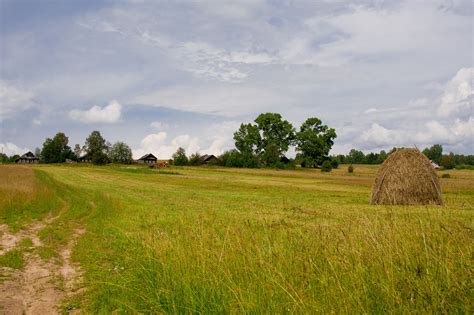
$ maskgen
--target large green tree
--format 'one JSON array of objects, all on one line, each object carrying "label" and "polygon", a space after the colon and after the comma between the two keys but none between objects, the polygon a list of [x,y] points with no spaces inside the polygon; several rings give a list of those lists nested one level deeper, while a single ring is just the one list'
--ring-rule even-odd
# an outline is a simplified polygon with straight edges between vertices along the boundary
[{"label": "large green tree", "polygon": [[180,147],[179,147],[172,157],[174,166],[175,165],[180,166],[188,165],[189,161],[184,148]]},{"label": "large green tree", "polygon": [[443,153],[443,149],[442,145],[438,144],[435,144],[429,148],[425,148],[422,152],[424,154],[431,160],[439,164],[441,163],[442,153]]},{"label": "large green tree", "polygon": [[132,161],[132,153],[131,149],[126,143],[122,142],[117,142],[111,146],[109,152],[109,158],[113,163],[130,164]]},{"label": "large green tree", "polygon": [[93,164],[106,164],[108,161],[107,153],[107,149],[106,140],[102,136],[99,131],[94,131],[87,137],[84,148],[89,158]]},{"label": "large green tree", "polygon": [[299,153],[299,158],[303,161],[302,165],[309,167],[313,167],[317,165],[321,165],[327,158],[337,135],[334,129],[322,124],[322,121],[318,118],[312,117],[314,118],[308,118],[301,126],[299,131],[296,135],[297,145],[296,149]]},{"label": "large green tree", "polygon": [[68,159],[74,158],[74,154],[71,149],[68,145],[68,138],[63,132],[59,132],[52,138],[54,139],[47,138],[43,144],[43,148],[41,150],[40,157],[43,163],[61,163]]},{"label": "large green tree", "polygon": [[234,133],[235,147],[241,152],[245,158],[253,159],[257,155],[265,165],[272,165],[279,161],[281,155],[285,153],[293,142],[295,137],[295,132],[293,126],[287,120],[283,120],[281,115],[277,113],[261,113],[255,120],[255,124],[242,124],[239,129]]}]

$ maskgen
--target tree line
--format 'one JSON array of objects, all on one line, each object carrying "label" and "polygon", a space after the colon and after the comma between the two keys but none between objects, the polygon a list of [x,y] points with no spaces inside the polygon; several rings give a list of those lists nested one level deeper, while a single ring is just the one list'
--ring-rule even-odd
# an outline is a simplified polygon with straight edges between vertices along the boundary
[{"label": "tree line", "polygon": [[[333,168],[337,168],[339,164],[381,164],[396,148],[389,151],[371,152],[365,155],[361,150],[353,149],[346,155],[328,155],[337,136],[335,129],[329,127],[316,117],[311,117],[305,120],[297,130],[292,124],[286,120],[278,113],[262,113],[251,123],[242,123],[233,135],[235,148],[225,152],[212,162],[220,166],[254,168],[264,167],[283,168],[293,168],[297,165],[310,168],[320,168],[324,171],[329,171]],[[69,139],[63,132],[59,132],[52,138],[47,138],[44,142],[41,149],[37,148],[35,152],[42,163],[61,163],[67,161],[78,161],[82,159],[97,165],[109,163],[129,164],[133,162],[131,149],[125,142],[119,141],[113,144],[105,140],[99,131],[93,131],[85,140],[84,145],[76,144],[73,149],[69,146]],[[436,144],[422,151],[428,158],[446,169],[469,167],[474,166],[474,155],[444,154],[442,145]],[[172,165],[200,165],[202,156],[199,152],[187,156],[184,148],[179,148],[168,162]],[[14,162],[19,156],[15,155],[9,157],[5,154],[0,153],[0,163]],[[295,158],[287,158],[285,155],[291,147],[295,148],[296,154]]]},{"label": "tree line", "polygon": [[[47,138],[44,142],[41,148],[35,149],[35,155],[40,158],[40,163],[62,163],[68,161],[79,161],[82,157],[96,165],[100,165],[112,162],[113,163],[128,164],[132,163],[132,150],[126,143],[119,141],[113,144],[105,140],[99,131],[92,131],[90,135],[86,139],[84,145],[75,144],[74,149],[69,146],[69,139],[64,132],[59,132],[52,138]],[[0,156],[0,162],[6,163],[15,161],[20,155],[8,156],[2,153]]]},{"label": "tree line", "polygon": [[[469,168],[474,166],[474,155],[455,154],[451,152],[447,154],[443,154],[443,148],[441,144],[436,144],[422,150],[422,153],[429,159],[446,169],[461,168]],[[359,150],[353,149],[346,155],[337,155],[330,157],[341,164],[382,164],[385,160],[396,148],[394,148],[388,152],[382,150],[378,153],[369,152],[371,153],[365,154]]]}]

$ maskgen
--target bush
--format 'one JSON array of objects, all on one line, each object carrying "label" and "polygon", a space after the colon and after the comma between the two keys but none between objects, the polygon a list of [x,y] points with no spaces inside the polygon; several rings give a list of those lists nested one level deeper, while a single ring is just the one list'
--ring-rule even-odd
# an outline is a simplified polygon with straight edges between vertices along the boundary
[{"label": "bush", "polygon": [[223,166],[228,167],[235,167],[242,168],[240,167],[253,168],[257,168],[261,165],[257,156],[251,153],[242,153],[235,149],[228,151],[224,152],[219,158]]},{"label": "bush", "polygon": [[180,147],[173,155],[172,157],[173,159],[173,165],[179,166],[183,166],[188,165],[188,161],[189,162],[184,149]]},{"label": "bush", "polygon": [[322,164],[321,167],[321,171],[324,172],[330,172],[332,169],[331,162],[329,160],[325,160]]},{"label": "bush", "polygon": [[337,169],[339,165],[339,161],[338,163],[337,159],[332,159],[330,163],[331,163],[331,167],[334,169]]},{"label": "bush", "polygon": [[444,173],[446,174],[442,174],[441,178],[450,178],[450,174],[448,173]]},{"label": "bush", "polygon": [[349,165],[348,169],[348,173],[353,173],[354,171],[354,167],[351,165],[353,164]]},{"label": "bush", "polygon": [[189,160],[189,165],[193,166],[197,166],[201,164],[201,158],[202,156],[197,152],[195,153],[190,155]]},{"label": "bush", "polygon": [[441,166],[446,169],[453,169],[455,166],[454,155],[450,154],[451,155],[443,155],[441,158]]}]

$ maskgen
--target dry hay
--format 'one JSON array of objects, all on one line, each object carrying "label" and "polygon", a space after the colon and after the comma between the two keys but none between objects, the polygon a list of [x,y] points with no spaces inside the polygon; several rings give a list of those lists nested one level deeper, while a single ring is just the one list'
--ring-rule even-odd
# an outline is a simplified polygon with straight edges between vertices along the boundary
[{"label": "dry hay", "polygon": [[422,154],[418,149],[406,148],[400,148],[391,154],[384,162],[381,166],[377,175],[372,193],[371,204],[400,205],[420,205],[433,204],[442,205],[443,203],[438,176],[427,157]]}]

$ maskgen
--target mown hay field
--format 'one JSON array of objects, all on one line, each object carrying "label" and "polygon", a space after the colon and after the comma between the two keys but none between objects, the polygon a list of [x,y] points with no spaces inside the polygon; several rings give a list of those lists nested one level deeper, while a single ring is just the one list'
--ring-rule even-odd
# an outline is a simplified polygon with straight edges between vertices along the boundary
[{"label": "mown hay field", "polygon": [[50,258],[58,248],[70,240],[73,229],[82,228],[86,230],[73,249],[73,258],[83,269],[83,289],[62,303],[63,310],[78,308],[87,313],[163,313],[378,313],[449,312],[472,313],[474,309],[473,259],[474,171],[449,170],[450,178],[440,178],[445,206],[369,206],[370,194],[377,170],[377,166],[355,166],[355,173],[349,174],[345,166],[326,174],[316,170],[297,170],[293,171],[205,168],[172,168],[161,171],[138,167],[95,167],[55,165],[40,167],[0,166],[0,221],[16,231],[53,211],[59,216],[52,223],[39,232]]}]

